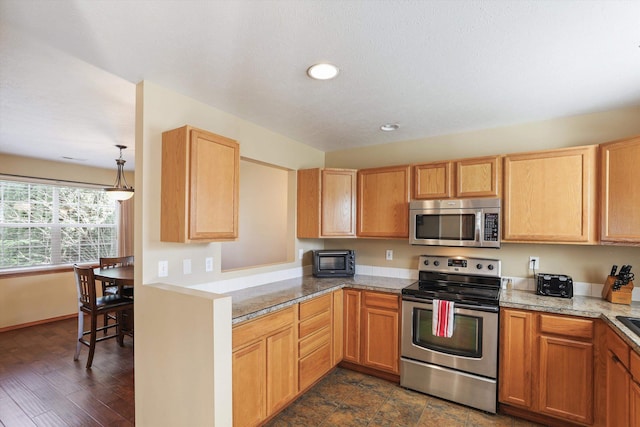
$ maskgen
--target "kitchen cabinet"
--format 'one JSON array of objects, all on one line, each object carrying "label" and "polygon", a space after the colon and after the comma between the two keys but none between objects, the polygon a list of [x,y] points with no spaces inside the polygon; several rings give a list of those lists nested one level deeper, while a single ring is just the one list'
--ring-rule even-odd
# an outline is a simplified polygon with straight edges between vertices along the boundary
[{"label": "kitchen cabinet", "polygon": [[173,130],[163,132],[162,139],[161,204],[161,221],[160,240],[167,242],[203,242],[233,240],[237,239],[238,233],[239,148],[238,143],[231,139],[189,126],[184,126]]},{"label": "kitchen cabinet", "polygon": [[297,170],[297,238],[306,238],[355,237],[356,231],[355,227],[356,221],[356,195],[357,171],[349,169],[316,169]]},{"label": "kitchen cabinet", "polygon": [[597,243],[596,190],[596,146],[583,146],[570,148],[526,153],[512,154],[504,156],[504,222],[503,241],[520,242],[591,244]]},{"label": "kitchen cabinet", "polygon": [[357,174],[358,178],[357,197],[357,237],[404,238],[408,238],[408,208],[410,193],[410,166],[394,166],[359,170]]},{"label": "kitchen cabinet", "polygon": [[399,320],[400,304],[398,295],[376,292],[344,289],[344,328],[345,339],[343,360],[369,369],[394,375],[399,375],[400,341],[400,324]]},{"label": "kitchen cabinet", "polygon": [[640,162],[640,136],[631,139],[601,144],[599,149],[601,182],[600,202],[601,210],[601,239],[603,243],[640,245],[640,195],[640,181],[635,174]]},{"label": "kitchen cabinet", "polygon": [[487,157],[471,158],[454,161],[435,162],[417,165],[413,166],[414,183],[413,188],[413,199],[422,199],[470,198],[479,197],[500,197],[501,173],[501,156],[488,156]]},{"label": "kitchen cabinet", "polygon": [[608,328],[606,336],[606,401],[606,425],[611,427],[620,426],[640,426],[640,356],[629,347],[612,329]]},{"label": "kitchen cabinet", "polygon": [[594,383],[596,322],[591,319],[510,309],[501,309],[501,344],[499,398],[500,402],[538,415],[541,414],[559,420],[589,425],[594,421]]},{"label": "kitchen cabinet", "polygon": [[233,345],[232,356],[233,415],[234,426],[250,426],[257,425],[282,408],[296,397],[298,390],[298,362],[297,305],[234,326],[232,334]]},{"label": "kitchen cabinet", "polygon": [[326,294],[299,304],[299,323],[298,327],[299,347],[299,390],[304,391],[334,367],[332,346],[333,334],[332,327],[333,313],[332,309],[333,299],[333,294]]}]

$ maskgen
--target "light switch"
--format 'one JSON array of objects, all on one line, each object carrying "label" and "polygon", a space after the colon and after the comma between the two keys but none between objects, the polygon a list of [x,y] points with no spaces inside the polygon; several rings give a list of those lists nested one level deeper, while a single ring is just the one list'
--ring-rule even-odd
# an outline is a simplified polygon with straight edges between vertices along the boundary
[{"label": "light switch", "polygon": [[188,275],[186,274],[191,274],[191,259],[184,259],[183,262],[183,274]]},{"label": "light switch", "polygon": [[168,261],[164,260],[165,261],[159,261],[158,264],[158,276],[161,277],[167,277],[168,275]]}]

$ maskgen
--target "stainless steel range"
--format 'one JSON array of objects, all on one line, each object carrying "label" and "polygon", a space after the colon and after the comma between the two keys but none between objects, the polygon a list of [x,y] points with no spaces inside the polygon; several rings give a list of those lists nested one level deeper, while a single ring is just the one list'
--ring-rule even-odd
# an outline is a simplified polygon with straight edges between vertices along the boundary
[{"label": "stainless steel range", "polygon": [[[494,259],[436,256],[423,255],[419,257],[419,280],[402,291],[401,386],[456,402],[496,414],[497,404],[497,392],[498,328],[501,261]],[[432,333],[433,299],[454,302],[454,325],[451,337],[436,336]]]}]

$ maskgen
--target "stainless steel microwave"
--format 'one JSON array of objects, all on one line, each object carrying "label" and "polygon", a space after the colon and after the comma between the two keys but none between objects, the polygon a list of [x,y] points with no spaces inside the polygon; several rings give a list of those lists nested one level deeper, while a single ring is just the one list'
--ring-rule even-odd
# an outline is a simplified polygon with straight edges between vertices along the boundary
[{"label": "stainless steel microwave", "polygon": [[415,200],[410,202],[409,212],[410,238],[410,244],[416,245],[467,247],[500,248],[501,224],[501,199],[450,199],[448,200]]}]

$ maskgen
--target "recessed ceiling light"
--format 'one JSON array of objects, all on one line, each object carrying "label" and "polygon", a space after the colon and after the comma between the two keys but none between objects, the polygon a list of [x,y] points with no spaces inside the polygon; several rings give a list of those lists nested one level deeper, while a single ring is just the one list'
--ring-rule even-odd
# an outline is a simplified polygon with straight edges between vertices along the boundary
[{"label": "recessed ceiling light", "polygon": [[334,65],[327,63],[320,63],[311,66],[307,70],[307,75],[312,78],[318,80],[326,80],[333,79],[339,73],[339,69]]},{"label": "recessed ceiling light", "polygon": [[399,129],[399,125],[394,123],[387,123],[380,126],[380,130],[387,132],[395,131],[395,130]]}]

